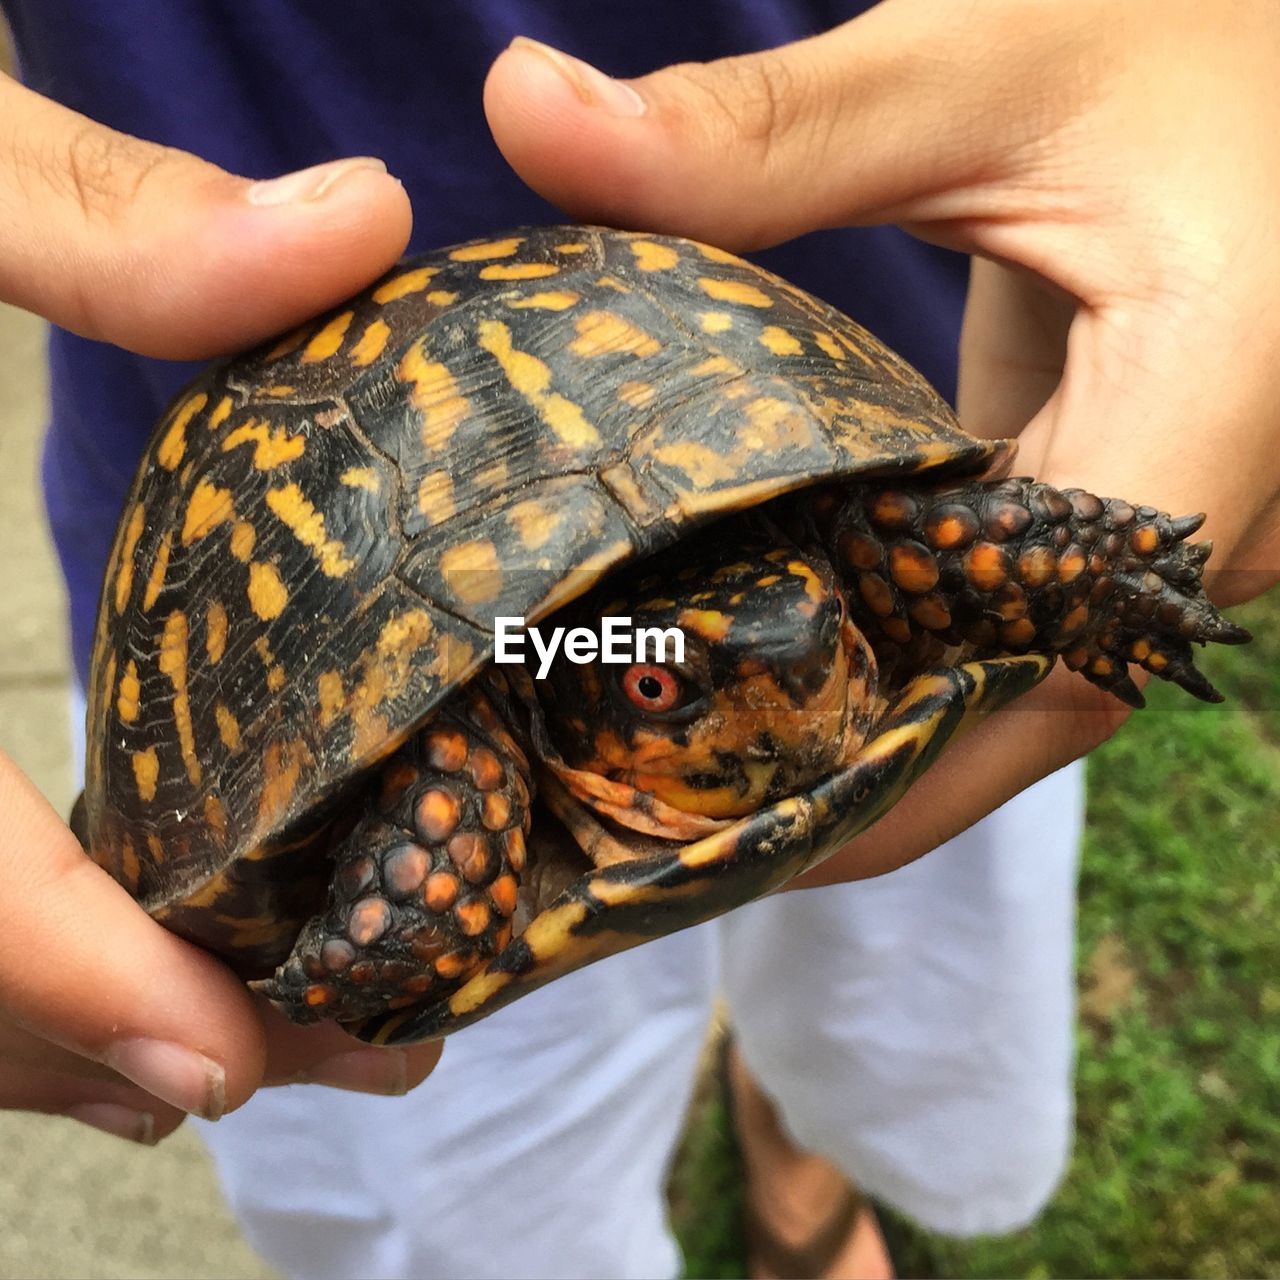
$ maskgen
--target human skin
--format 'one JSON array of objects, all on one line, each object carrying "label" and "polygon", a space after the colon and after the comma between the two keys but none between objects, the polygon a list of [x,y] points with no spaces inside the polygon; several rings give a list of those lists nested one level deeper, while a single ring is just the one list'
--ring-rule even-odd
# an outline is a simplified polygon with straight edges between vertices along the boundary
[{"label": "human skin", "polygon": [[[763,54],[664,70],[621,84],[546,48],[519,41],[494,63],[484,102],[497,143],[524,179],[576,217],[694,236],[745,251],[818,227],[897,221],[923,237],[978,255],[961,347],[960,418],[975,434],[1020,436],[1020,471],[1181,512],[1209,511],[1210,595],[1222,605],[1257,596],[1280,576],[1280,451],[1274,444],[1280,389],[1280,242],[1272,225],[1280,200],[1280,157],[1268,136],[1280,102],[1280,44],[1271,0],[1224,0],[1212,7],[1171,0],[1038,0],[1031,22],[1025,0],[892,0],[821,37]],[[151,355],[192,358],[240,347],[298,322],[375,277],[404,250],[411,217],[403,190],[372,161],[351,161],[266,189],[186,155],[122,137],[6,81],[0,84],[0,296],[78,332]],[[188,1112],[238,1107],[256,1088],[309,1074],[345,1086],[397,1092],[426,1076],[438,1050],[357,1051],[336,1028],[293,1029],[251,997],[224,967],[161,929],[83,855],[69,831],[9,760],[0,757],[0,1106],[68,1113],[137,1140],[163,1136]],[[928,851],[1034,781],[1101,743],[1126,717],[1126,707],[1061,670],[1016,706],[982,723],[964,742],[975,771],[949,751],[886,818],[803,880],[809,886],[878,874]]]}]

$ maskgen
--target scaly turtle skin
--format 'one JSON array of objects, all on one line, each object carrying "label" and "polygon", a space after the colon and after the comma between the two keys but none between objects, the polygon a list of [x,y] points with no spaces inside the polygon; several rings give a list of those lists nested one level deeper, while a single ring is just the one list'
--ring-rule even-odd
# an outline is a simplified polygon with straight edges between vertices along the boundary
[{"label": "scaly turtle skin", "polygon": [[[78,826],[89,853],[170,928],[220,954],[298,1019],[337,1018],[378,1043],[443,1035],[576,966],[719,913],[771,889],[830,853],[886,810],[967,717],[994,709],[1044,677],[1055,655],[1123,698],[1139,700],[1126,668],[1134,661],[1206,698],[1217,696],[1191,663],[1191,644],[1247,638],[1212,609],[1199,585],[1207,547],[1184,542],[1200,522],[1003,476],[1014,445],[968,438],[921,376],[857,325],[798,289],[722,251],[685,241],[576,227],[526,229],[413,258],[341,308],[268,347],[210,368],[159,423],[125,508],[104,586],[90,688],[87,784]],[[541,619],[591,626],[622,614],[685,632],[685,660],[580,666],[559,659],[545,681],[491,661],[497,617]]]}]

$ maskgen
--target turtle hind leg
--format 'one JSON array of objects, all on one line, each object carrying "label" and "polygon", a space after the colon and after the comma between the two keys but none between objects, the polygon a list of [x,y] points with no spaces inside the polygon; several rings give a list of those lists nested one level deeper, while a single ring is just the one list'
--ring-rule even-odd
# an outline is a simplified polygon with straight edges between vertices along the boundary
[{"label": "turtle hind leg", "polygon": [[890,670],[896,657],[908,666],[922,649],[955,646],[976,657],[1035,652],[1061,655],[1067,665],[1130,704],[1142,705],[1142,695],[1128,673],[1132,662],[1210,702],[1221,697],[1193,663],[1193,644],[1245,642],[1250,635],[1221,615],[1204,594],[1202,575],[1211,544],[1188,542],[1204,520],[1201,516],[1174,518],[1153,509],[1020,478],[947,487],[871,486],[831,492],[816,510],[818,532],[849,589],[851,613]]},{"label": "turtle hind leg", "polygon": [[304,924],[291,953],[271,978],[252,984],[296,1022],[357,1021],[444,994],[510,941],[529,820],[528,764],[482,691],[473,686],[461,691],[424,730],[388,759],[374,779],[364,813],[332,849],[333,867],[327,909]]}]

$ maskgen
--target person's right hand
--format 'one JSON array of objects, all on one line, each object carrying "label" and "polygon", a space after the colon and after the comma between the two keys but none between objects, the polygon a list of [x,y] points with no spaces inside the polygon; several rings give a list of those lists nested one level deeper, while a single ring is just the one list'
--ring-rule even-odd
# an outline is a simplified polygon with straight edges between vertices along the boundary
[{"label": "person's right hand", "polygon": [[[54,104],[0,75],[0,297],[85,336],[158,357],[195,358],[237,349],[300,322],[374,279],[400,256],[409,237],[408,197],[377,160],[347,159],[268,183],[233,176],[190,155],[123,136]],[[297,1029],[246,990],[226,967],[154,923],[124,890],[86,857],[72,833],[10,760],[0,756],[0,1107],[64,1114],[136,1141],[154,1141],[175,1129],[187,1112],[215,1118],[265,1085],[305,1080],[369,1092],[401,1093],[424,1079],[439,1057],[439,1045],[391,1050],[364,1048],[334,1026]]]}]

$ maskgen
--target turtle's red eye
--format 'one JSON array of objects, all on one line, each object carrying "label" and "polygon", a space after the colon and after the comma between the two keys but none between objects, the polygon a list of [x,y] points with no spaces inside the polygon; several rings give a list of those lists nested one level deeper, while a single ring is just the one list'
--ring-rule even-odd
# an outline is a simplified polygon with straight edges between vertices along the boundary
[{"label": "turtle's red eye", "polygon": [[682,682],[678,676],[665,667],[652,664],[636,664],[629,667],[622,675],[621,686],[629,702],[639,710],[652,713],[669,712],[681,704],[683,691]]}]

